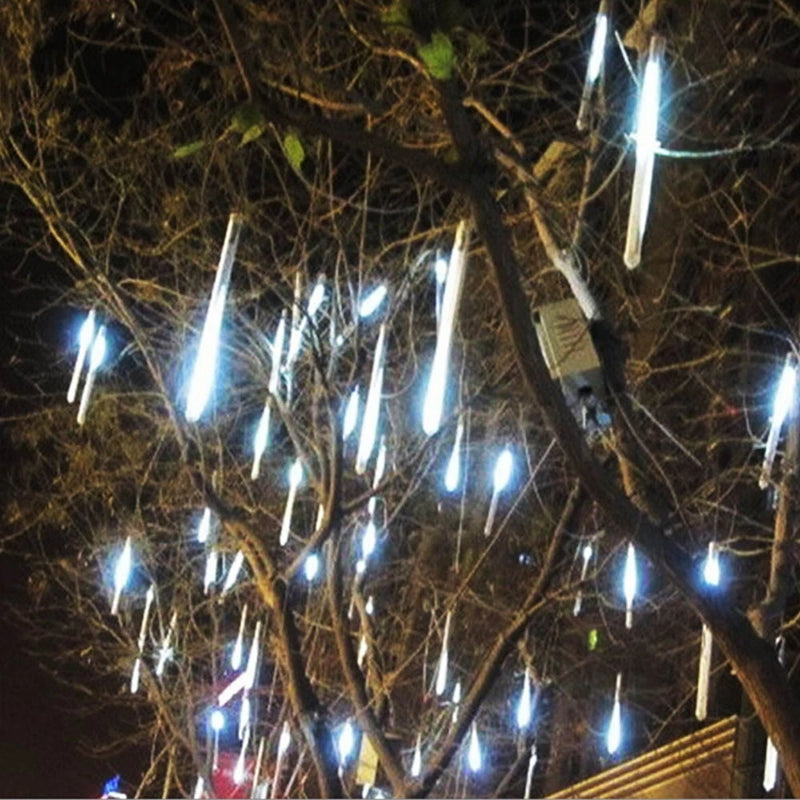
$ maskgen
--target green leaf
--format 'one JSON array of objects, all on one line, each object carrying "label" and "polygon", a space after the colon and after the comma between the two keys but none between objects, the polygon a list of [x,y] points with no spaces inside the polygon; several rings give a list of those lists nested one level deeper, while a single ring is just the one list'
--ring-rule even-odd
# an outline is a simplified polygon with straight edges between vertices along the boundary
[{"label": "green leaf", "polygon": [[305,159],[305,152],[302,144],[296,133],[290,132],[285,137],[283,141],[283,148],[288,161],[295,171],[299,172]]},{"label": "green leaf", "polygon": [[425,63],[433,77],[439,80],[447,80],[451,77],[453,68],[455,64],[455,54],[453,46],[448,36],[440,32],[433,33],[430,43],[418,47],[418,53]]},{"label": "green leaf", "polygon": [[255,104],[249,103],[245,103],[236,108],[231,118],[230,129],[245,136],[254,128],[260,127],[262,132],[266,125],[266,121],[261,111]]},{"label": "green leaf", "polygon": [[410,27],[411,23],[408,5],[408,0],[396,0],[391,5],[381,10],[380,15],[381,21],[384,26],[395,26]]},{"label": "green leaf", "polygon": [[179,146],[171,153],[171,157],[177,159],[185,158],[196,154],[206,146],[206,142],[202,140],[195,140],[195,141]]},{"label": "green leaf", "polygon": [[588,636],[588,648],[590,651],[594,651],[598,645],[599,635],[597,629],[594,628],[589,631]]},{"label": "green leaf", "polygon": [[250,127],[243,135],[240,143],[240,147],[245,145],[250,142],[259,138],[263,133],[265,129],[264,125],[257,124]]}]

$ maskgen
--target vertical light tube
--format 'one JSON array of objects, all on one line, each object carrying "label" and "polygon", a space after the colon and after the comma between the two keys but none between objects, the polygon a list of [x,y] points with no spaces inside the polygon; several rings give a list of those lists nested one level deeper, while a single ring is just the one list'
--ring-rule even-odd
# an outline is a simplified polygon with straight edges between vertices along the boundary
[{"label": "vertical light tube", "polygon": [[155,586],[151,584],[146,594],[146,601],[141,623],[137,644],[137,655],[134,664],[130,687],[130,691],[134,694],[138,692],[141,667],[141,660],[144,647],[146,640],[147,626],[152,605],[155,593]]},{"label": "vertical light tube", "polygon": [[447,681],[448,662],[449,660],[448,645],[451,616],[451,611],[448,611],[446,615],[444,632],[441,651],[437,669],[435,691],[438,696],[442,696],[445,692]]},{"label": "vertical light tube", "polygon": [[303,476],[302,462],[298,458],[293,464],[290,470],[289,492],[287,497],[287,501],[282,521],[279,539],[279,544],[284,547],[288,541],[291,525],[291,519],[297,491]]},{"label": "vertical light tube", "polygon": [[695,716],[698,721],[704,721],[707,716],[708,696],[709,688],[711,663],[713,644],[713,640],[710,628],[705,624],[703,624],[701,638],[701,649],[698,670],[698,679]]},{"label": "vertical light tube", "polygon": [[197,542],[203,544],[208,540],[211,528],[211,509],[206,506],[197,529]]},{"label": "vertical light tube", "polygon": [[536,746],[534,743],[531,747],[527,771],[524,795],[525,800],[529,800],[531,796],[531,788],[533,775],[538,759]]},{"label": "vertical light tube", "polygon": [[[581,584],[585,581],[590,561],[593,553],[593,549],[591,544],[587,542],[582,549],[582,559],[583,559],[580,578]],[[582,589],[579,588],[576,595],[575,603],[573,609],[573,616],[579,616],[582,606]]]},{"label": "vertical light tube", "polygon": [[477,731],[477,723],[473,721],[471,729],[470,740],[468,750],[468,763],[470,770],[474,773],[480,772],[482,765],[482,754]]},{"label": "vertical light tube", "polygon": [[417,736],[412,761],[410,772],[411,776],[417,778],[421,773],[422,764],[421,759],[421,735],[419,732]]},{"label": "vertical light tube", "polygon": [[608,17],[607,0],[601,0],[600,7],[595,19],[595,25],[582,95],[576,124],[578,131],[584,131],[588,128],[590,108],[591,95],[602,68],[606,44],[608,25]]},{"label": "vertical light tube", "polygon": [[359,441],[355,468],[357,474],[363,475],[375,444],[379,418],[383,379],[383,368],[386,333],[386,322],[381,324],[377,342],[369,387]]},{"label": "vertical light tube", "polygon": [[208,552],[206,562],[204,577],[204,593],[208,594],[211,588],[215,582],[217,577],[217,571],[218,555],[216,550],[213,546]]},{"label": "vertical light tube", "polygon": [[117,561],[114,574],[114,594],[111,609],[111,614],[116,615],[118,611],[121,594],[127,583],[130,575],[132,560],[132,556],[131,537],[127,537],[122,551]]},{"label": "vertical light tube", "polygon": [[524,676],[523,688],[521,694],[516,713],[516,719],[517,725],[520,730],[526,729],[530,723],[531,719],[531,691],[529,670],[526,668]]},{"label": "vertical light tube", "polygon": [[759,483],[760,489],[766,489],[769,484],[772,469],[782,426],[794,403],[797,380],[797,367],[794,355],[790,352],[786,358],[784,366],[774,400],[773,411]]},{"label": "vertical light tube", "polygon": [[230,567],[223,586],[222,593],[223,596],[231,590],[235,584],[241,571],[244,561],[244,553],[240,549],[235,555]]},{"label": "vertical light tube", "polygon": [[71,404],[76,399],[77,389],[81,373],[94,336],[95,328],[95,319],[96,313],[94,309],[91,309],[81,326],[79,334],[79,349],[67,395],[67,401]]},{"label": "vertical light tube", "polygon": [[284,346],[286,322],[287,317],[285,309],[281,316],[272,349],[272,363],[270,376],[268,384],[268,393],[259,423],[254,438],[254,459],[251,474],[251,480],[255,480],[259,477],[261,460],[268,444],[271,412],[271,404],[272,398],[277,396],[279,388],[280,376],[280,367]]},{"label": "vertical light tube", "polygon": [[171,657],[172,653],[171,641],[174,634],[177,623],[177,612],[173,611],[167,631],[161,646],[155,672],[157,677],[162,678],[167,660]]},{"label": "vertical light tube", "polygon": [[423,407],[422,423],[424,432],[430,436],[436,433],[440,427],[447,382],[450,354],[457,310],[462,292],[468,242],[468,232],[467,223],[462,220],[458,225],[449,263],[442,305],[441,318],[437,332],[437,340]]},{"label": "vertical light tube", "polygon": [[186,420],[197,423],[205,408],[212,391],[215,378],[220,336],[224,307],[231,278],[232,268],[240,236],[243,220],[240,215],[231,213],[229,219],[226,233],[197,354],[190,380],[186,410]]},{"label": "vertical light tube", "polygon": [[623,583],[624,593],[626,604],[626,613],[625,624],[627,629],[631,629],[633,621],[633,604],[637,593],[638,585],[638,574],[635,551],[632,543],[628,543]]},{"label": "vertical light tube", "polygon": [[653,36],[650,43],[650,50],[644,73],[637,114],[636,141],[636,161],[624,257],[624,262],[629,269],[637,268],[641,260],[642,245],[649,209],[655,153],[658,143],[657,137],[660,100],[661,64],[666,42],[661,36]]},{"label": "vertical light tube", "polygon": [[97,371],[101,365],[105,357],[106,349],[105,326],[101,326],[97,333],[91,348],[89,368],[81,397],[77,419],[78,425],[82,426],[85,422],[89,403],[95,380]]},{"label": "vertical light tube", "polygon": [[621,686],[621,673],[617,673],[616,686],[612,713],[607,734],[607,749],[610,755],[614,755],[617,751],[621,743],[622,735],[620,698]]}]

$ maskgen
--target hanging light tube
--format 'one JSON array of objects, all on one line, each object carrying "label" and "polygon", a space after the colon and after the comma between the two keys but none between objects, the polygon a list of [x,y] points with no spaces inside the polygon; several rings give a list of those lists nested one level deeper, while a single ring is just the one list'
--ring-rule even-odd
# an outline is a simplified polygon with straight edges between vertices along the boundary
[{"label": "hanging light tube", "polygon": [[424,432],[429,436],[434,435],[440,427],[446,389],[451,346],[458,307],[463,287],[468,241],[468,230],[466,221],[462,220],[458,225],[450,258],[442,303],[441,318],[437,332],[437,340],[426,393],[424,401],[422,422]]},{"label": "hanging light tube", "polygon": [[240,574],[244,561],[244,553],[240,549],[235,555],[229,568],[222,590],[222,596],[226,595],[234,586]]},{"label": "hanging light tube", "polygon": [[629,542],[628,545],[624,573],[623,586],[626,605],[625,627],[631,630],[633,622],[633,605],[638,589],[638,574],[635,551],[633,544]]},{"label": "hanging light tube", "polygon": [[582,95],[576,124],[578,131],[585,131],[588,127],[592,92],[601,72],[604,58],[608,28],[608,0],[601,0],[600,7],[595,18],[595,25]]},{"label": "hanging light tube", "polygon": [[210,397],[215,379],[221,329],[225,303],[231,279],[232,269],[244,218],[233,212],[229,217],[227,228],[199,346],[190,381],[185,415],[188,422],[197,422],[202,414]]},{"label": "hanging light tube", "polygon": [[155,672],[157,677],[162,678],[166,663],[172,656],[173,652],[171,641],[174,634],[177,623],[177,613],[175,610],[171,617],[166,634],[159,651],[159,655]]},{"label": "hanging light tube", "polygon": [[97,332],[91,347],[88,373],[85,381],[77,416],[78,425],[82,426],[85,422],[91,395],[95,381],[97,371],[102,364],[105,357],[107,345],[106,343],[105,326],[101,326]]},{"label": "hanging light tube", "polygon": [[129,535],[125,541],[123,549],[117,560],[114,573],[114,592],[111,609],[111,613],[114,615],[118,614],[119,605],[121,594],[129,579],[132,563],[132,555],[131,538]]},{"label": "hanging light tube", "polygon": [[797,382],[797,365],[794,354],[790,352],[786,357],[783,370],[775,396],[772,416],[759,483],[760,489],[766,489],[769,484],[773,464],[782,427],[795,401]]},{"label": "hanging light tube", "polygon": [[272,361],[270,377],[268,383],[268,393],[254,438],[254,459],[251,474],[251,480],[256,480],[260,474],[260,465],[269,440],[272,398],[278,396],[280,377],[280,368],[284,345],[287,316],[285,309],[281,315],[272,349]]},{"label": "hanging light tube", "polygon": [[287,501],[283,517],[280,531],[279,542],[280,546],[285,546],[288,541],[290,531],[292,514],[298,488],[303,478],[303,471],[301,459],[296,459],[293,463],[289,475],[289,491],[287,497]]},{"label": "hanging light tube", "polygon": [[370,382],[362,424],[355,467],[357,475],[363,475],[374,448],[377,435],[384,370],[383,366],[384,358],[386,334],[386,322],[381,324],[377,342]]},{"label": "hanging light tube", "polygon": [[444,694],[447,683],[447,676],[449,655],[448,654],[448,645],[451,617],[451,610],[446,613],[444,632],[440,656],[437,668],[435,687],[436,695],[441,696]]},{"label": "hanging light tube", "polygon": [[636,161],[624,257],[624,262],[629,269],[634,269],[640,264],[642,244],[646,226],[651,194],[653,169],[658,141],[658,120],[660,101],[661,67],[666,41],[660,36],[652,36],[650,43],[649,55],[645,68],[639,100],[635,137],[636,145]]},{"label": "hanging light tube", "polygon": [[95,309],[91,309],[81,326],[79,333],[79,349],[67,394],[67,400],[69,404],[73,403],[76,398],[78,385],[85,361],[95,334],[95,320],[96,314]]},{"label": "hanging light tube", "polygon": [[698,721],[703,721],[707,718],[708,697],[710,678],[710,673],[713,644],[713,638],[710,628],[704,623],[702,627],[701,642],[701,649],[698,670],[698,678],[695,716]]},{"label": "hanging light tube", "polygon": [[622,674],[617,673],[615,693],[613,707],[607,734],[607,750],[610,755],[614,755],[619,748],[622,738],[621,713],[620,701],[621,683]]},{"label": "hanging light tube", "polygon": [[489,509],[484,529],[484,535],[489,536],[493,527],[500,495],[506,488],[513,472],[513,455],[507,446],[499,455],[496,462],[493,475],[493,491]]}]

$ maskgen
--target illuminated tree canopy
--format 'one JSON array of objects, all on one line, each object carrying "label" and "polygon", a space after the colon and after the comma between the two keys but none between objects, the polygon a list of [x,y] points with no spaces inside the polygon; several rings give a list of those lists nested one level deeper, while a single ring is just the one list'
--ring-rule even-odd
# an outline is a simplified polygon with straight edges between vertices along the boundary
[{"label": "illuminated tree canopy", "polygon": [[[20,341],[18,414],[5,428],[15,455],[4,545],[28,556],[35,577],[27,617],[41,651],[104,706],[119,706],[134,723],[109,745],[149,748],[142,775],[125,777],[143,794],[353,796],[362,790],[401,796],[522,796],[553,790],[693,728],[701,640],[711,642],[709,716],[721,716],[732,669],[776,747],[791,790],[800,791],[800,703],[790,679],[798,644],[793,549],[797,523],[793,400],[772,412],[782,368],[797,354],[798,152],[797,13],[785,2],[600,3],[464,2],[306,2],[77,0],[64,4],[12,0],[0,6],[0,177],[5,205],[3,241],[16,258],[14,280],[42,309],[8,323]],[[719,585],[702,580],[708,552],[719,555]],[[785,668],[773,645],[782,635]]]}]

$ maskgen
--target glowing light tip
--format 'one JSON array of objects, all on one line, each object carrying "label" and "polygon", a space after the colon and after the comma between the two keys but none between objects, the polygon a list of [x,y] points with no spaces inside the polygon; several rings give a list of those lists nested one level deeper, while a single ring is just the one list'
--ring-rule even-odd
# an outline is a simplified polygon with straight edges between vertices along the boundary
[{"label": "glowing light tip", "polygon": [[703,575],[706,583],[711,586],[718,586],[720,581],[721,576],[718,549],[715,542],[710,542],[707,557],[704,563]]},{"label": "glowing light tip", "polygon": [[316,284],[309,299],[308,308],[308,312],[309,316],[314,317],[324,301],[326,294],[324,283],[320,280]]},{"label": "glowing light tip", "polygon": [[106,347],[105,326],[101,326],[97,333],[92,346],[90,360],[90,369],[97,370],[104,360],[106,352]]},{"label": "glowing light tip", "polygon": [[306,559],[304,565],[304,574],[307,581],[310,582],[316,578],[319,572],[320,564],[320,560],[318,555],[312,552]]},{"label": "glowing light tip", "polygon": [[211,524],[211,512],[209,508],[205,508],[197,532],[197,539],[198,543],[205,543],[209,536]]},{"label": "glowing light tip", "polygon": [[84,350],[88,349],[94,335],[95,319],[95,312],[92,308],[81,326],[79,334],[79,347]]},{"label": "glowing light tip", "polygon": [[613,708],[608,730],[607,735],[607,751],[612,755],[616,753],[620,746],[622,737],[620,700],[621,684],[622,674],[618,673],[616,679],[616,683]]},{"label": "glowing light tip", "polygon": [[530,681],[528,672],[526,670],[522,691],[517,709],[516,718],[518,728],[525,729],[529,725],[531,718],[531,696]]},{"label": "glowing light tip", "polygon": [[468,754],[468,762],[470,770],[475,773],[480,771],[482,767],[482,756],[480,744],[478,737],[476,724],[473,722],[470,739]]},{"label": "glowing light tip", "polygon": [[500,455],[497,460],[494,471],[493,480],[495,493],[502,492],[506,487],[511,477],[513,470],[513,457],[510,450],[507,447]]},{"label": "glowing light tip", "polygon": [[591,48],[590,56],[587,69],[587,80],[593,84],[598,78],[602,64],[608,28],[608,18],[606,14],[600,13],[596,18],[594,33]]},{"label": "glowing light tip", "polygon": [[448,269],[448,263],[446,259],[440,256],[435,260],[434,269],[437,283],[442,284],[445,282]]},{"label": "glowing light tip", "polygon": [[346,405],[343,426],[343,439],[348,439],[354,431],[357,423],[359,408],[360,391],[356,386],[352,391],[349,397]]},{"label": "glowing light tip", "polygon": [[119,557],[115,568],[114,579],[115,589],[119,592],[124,588],[128,581],[130,575],[132,559],[131,541],[129,536],[125,542],[123,550]]},{"label": "glowing light tip", "polygon": [[591,558],[592,554],[592,546],[588,544],[582,548],[582,554],[583,560],[588,562]]},{"label": "glowing light tip", "polygon": [[632,603],[637,593],[638,578],[635,551],[633,545],[629,542],[627,552],[624,576],[624,592],[627,604]]},{"label": "glowing light tip", "polygon": [[385,285],[381,284],[368,293],[361,301],[358,307],[358,315],[362,318],[367,318],[374,314],[382,304],[386,298],[388,293]]},{"label": "glowing light tip", "polygon": [[283,756],[288,749],[291,743],[291,736],[289,731],[288,724],[284,722],[280,736],[278,746],[278,755],[279,757]]},{"label": "glowing light tip", "polygon": [[297,488],[301,482],[303,477],[303,470],[301,460],[296,460],[293,464],[290,470],[289,477],[290,484],[293,488]]},{"label": "glowing light tip", "polygon": [[224,729],[225,723],[225,717],[223,711],[216,709],[211,713],[210,722],[212,730],[218,733]]},{"label": "glowing light tip", "polygon": [[783,420],[786,416],[793,402],[797,378],[797,370],[796,365],[787,360],[782,373],[776,393],[773,412],[773,421],[778,421],[777,424],[781,424]]},{"label": "glowing light tip", "polygon": [[355,737],[353,727],[349,719],[343,726],[339,736],[337,745],[338,749],[340,762],[345,763],[354,749],[355,741]]}]

